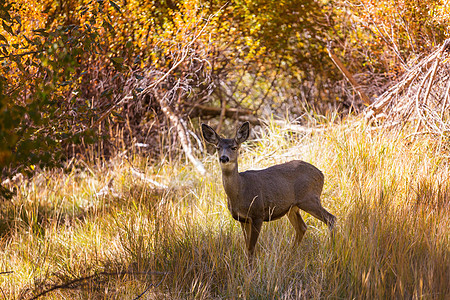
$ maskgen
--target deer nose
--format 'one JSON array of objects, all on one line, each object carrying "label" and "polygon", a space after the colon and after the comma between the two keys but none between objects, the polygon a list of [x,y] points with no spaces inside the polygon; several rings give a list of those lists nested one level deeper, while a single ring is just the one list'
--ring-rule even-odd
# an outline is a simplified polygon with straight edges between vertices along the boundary
[{"label": "deer nose", "polygon": [[221,163],[225,163],[229,162],[229,157],[228,157],[224,155],[219,158],[219,159]]}]

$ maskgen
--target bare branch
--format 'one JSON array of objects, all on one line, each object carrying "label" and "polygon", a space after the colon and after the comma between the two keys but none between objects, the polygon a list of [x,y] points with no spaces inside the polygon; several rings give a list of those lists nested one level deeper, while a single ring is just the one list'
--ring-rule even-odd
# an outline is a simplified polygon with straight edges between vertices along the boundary
[{"label": "bare branch", "polygon": [[174,125],[178,135],[180,142],[185,153],[187,157],[199,172],[202,175],[206,174],[206,171],[202,163],[193,155],[192,146],[189,138],[186,132],[187,131],[186,126],[183,120],[176,115],[169,106],[166,98],[169,93],[168,91],[165,96],[159,102],[162,110],[167,117]]},{"label": "bare branch", "polygon": [[382,95],[375,100],[366,110],[365,114],[366,118],[376,120],[389,119],[388,124],[397,123],[399,120],[402,125],[406,122],[416,122],[415,137],[420,132],[430,132],[439,136],[445,136],[450,130],[450,125],[444,117],[448,114],[447,107],[447,101],[450,88],[450,70],[449,56],[450,38],[444,44],[428,56],[419,62],[406,73],[401,81],[391,87]]}]

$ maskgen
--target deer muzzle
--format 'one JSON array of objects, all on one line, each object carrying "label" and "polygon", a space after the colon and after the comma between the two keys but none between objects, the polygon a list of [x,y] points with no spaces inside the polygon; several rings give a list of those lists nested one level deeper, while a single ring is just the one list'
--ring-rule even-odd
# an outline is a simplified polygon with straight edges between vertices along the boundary
[{"label": "deer muzzle", "polygon": [[230,160],[228,156],[222,155],[219,159],[220,162],[223,163],[228,163]]}]

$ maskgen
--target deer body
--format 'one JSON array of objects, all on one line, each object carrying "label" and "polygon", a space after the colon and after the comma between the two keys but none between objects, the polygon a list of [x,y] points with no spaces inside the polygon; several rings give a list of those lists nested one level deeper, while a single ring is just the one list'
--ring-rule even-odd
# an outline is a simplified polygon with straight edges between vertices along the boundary
[{"label": "deer body", "polygon": [[237,158],[240,144],[249,137],[249,125],[247,121],[238,129],[235,139],[223,139],[209,126],[202,124],[202,132],[206,141],[215,145],[218,151],[222,174],[222,182],[227,196],[228,206],[233,218],[241,223],[249,254],[250,262],[253,255],[257,239],[263,222],[275,220],[287,215],[296,232],[296,243],[300,242],[307,228],[299,212],[302,209],[327,224],[331,230],[335,222],[335,217],[323,208],[320,201],[320,196],[323,187],[324,177],[321,171],[309,163],[300,160],[296,160],[281,164],[272,166],[262,170],[251,170],[239,173]]},{"label": "deer body", "polygon": [[324,178],[321,172],[311,164],[297,160],[274,166],[261,170],[254,170],[238,173],[222,173],[223,184],[228,200],[228,207],[234,219],[242,221],[249,217],[253,219],[256,218],[262,218],[264,222],[278,219],[285,215],[293,206],[301,206],[309,199],[304,199],[304,195],[316,194],[320,195],[322,189]]}]

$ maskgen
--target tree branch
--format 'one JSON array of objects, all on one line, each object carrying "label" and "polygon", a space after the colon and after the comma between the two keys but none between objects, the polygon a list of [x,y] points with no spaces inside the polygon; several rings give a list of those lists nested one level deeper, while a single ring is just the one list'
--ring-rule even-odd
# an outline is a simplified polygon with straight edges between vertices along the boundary
[{"label": "tree branch", "polygon": [[334,53],[331,47],[327,47],[327,50],[330,57],[333,62],[338,68],[342,73],[347,80],[349,81],[353,88],[358,94],[362,100],[364,104],[369,105],[372,103],[371,101],[365,93],[361,90],[359,85],[356,80],[355,80],[351,74]]},{"label": "tree branch", "polygon": [[170,91],[159,101],[161,109],[166,116],[174,125],[178,135],[179,139],[183,149],[187,157],[196,168],[202,176],[207,173],[202,163],[193,155],[192,146],[189,138],[186,132],[186,126],[184,123],[184,121],[175,114],[170,107],[167,100],[167,96],[170,92]]}]

